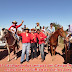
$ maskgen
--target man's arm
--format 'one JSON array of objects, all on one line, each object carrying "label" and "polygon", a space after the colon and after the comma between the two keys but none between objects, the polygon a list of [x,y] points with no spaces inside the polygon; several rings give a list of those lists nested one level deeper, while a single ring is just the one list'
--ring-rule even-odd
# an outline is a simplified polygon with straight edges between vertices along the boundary
[{"label": "man's arm", "polygon": [[53,34],[55,31],[55,27],[52,28],[54,29]]},{"label": "man's arm", "polygon": [[7,30],[10,30],[12,26],[9,26],[11,27]]},{"label": "man's arm", "polygon": [[24,22],[23,19],[21,24],[16,26],[16,28],[20,27],[23,23]]},{"label": "man's arm", "polygon": [[18,37],[19,36],[22,36],[22,33],[17,32]]},{"label": "man's arm", "polygon": [[39,38],[42,40],[43,40],[48,37],[43,33],[42,32],[42,37]]}]

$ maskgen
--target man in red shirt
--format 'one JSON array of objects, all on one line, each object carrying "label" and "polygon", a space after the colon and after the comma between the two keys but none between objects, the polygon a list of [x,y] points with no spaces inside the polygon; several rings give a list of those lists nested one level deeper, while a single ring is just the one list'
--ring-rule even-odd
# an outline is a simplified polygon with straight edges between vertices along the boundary
[{"label": "man in red shirt", "polygon": [[43,40],[48,36],[45,36],[45,34],[41,32],[40,33],[40,29],[37,29],[37,37],[39,41],[39,49],[41,54],[42,62],[43,62],[45,57],[44,56],[44,45],[45,41]]},{"label": "man in red shirt", "polygon": [[33,27],[31,30],[31,57],[33,60],[33,48],[35,51],[35,59],[37,56],[37,49],[36,45],[37,39],[36,41],[37,36],[35,35],[38,33],[35,33],[35,29]]},{"label": "man in red shirt", "polygon": [[26,52],[26,59],[27,63],[29,60],[29,56],[30,44],[31,37],[29,36],[31,36],[29,32],[29,29],[27,28],[25,29],[23,29],[27,31],[19,34],[18,35],[18,36],[22,36],[22,51],[21,58],[21,62],[20,63],[22,64],[24,60],[25,54],[25,50]]},{"label": "man in red shirt", "polygon": [[24,21],[22,19],[22,23],[19,25],[18,26],[16,21],[13,21],[12,24],[14,25],[10,26],[11,27],[7,30],[10,30],[13,34],[16,40],[17,40],[18,48],[20,47],[19,44],[19,38],[17,34],[17,28],[18,28],[22,25]]},{"label": "man in red shirt", "polygon": [[14,31],[16,35],[17,29],[18,28],[22,25],[24,21],[22,19],[22,23],[19,25],[18,26],[16,21],[13,21],[12,24],[14,25],[10,26],[11,27],[7,30],[11,30],[13,32]]}]

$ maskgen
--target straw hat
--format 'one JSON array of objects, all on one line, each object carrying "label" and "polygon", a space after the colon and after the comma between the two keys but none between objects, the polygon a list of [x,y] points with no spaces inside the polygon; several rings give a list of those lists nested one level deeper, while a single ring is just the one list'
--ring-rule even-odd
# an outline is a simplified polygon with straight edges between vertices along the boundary
[{"label": "straw hat", "polygon": [[35,23],[38,24],[39,24],[39,22]]},{"label": "straw hat", "polygon": [[36,29],[34,28],[32,28],[31,31],[33,30],[36,31]]},{"label": "straw hat", "polygon": [[17,22],[15,21],[12,22],[13,24],[17,24]]},{"label": "straw hat", "polygon": [[27,28],[23,30],[31,30],[27,27]]}]

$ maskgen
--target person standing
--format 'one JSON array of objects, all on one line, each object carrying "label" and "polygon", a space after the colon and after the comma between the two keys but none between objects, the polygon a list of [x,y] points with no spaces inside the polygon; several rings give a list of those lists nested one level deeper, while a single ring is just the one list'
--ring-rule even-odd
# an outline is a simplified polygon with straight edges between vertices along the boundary
[{"label": "person standing", "polygon": [[36,37],[37,33],[35,33],[35,29],[33,27],[31,30],[31,57],[33,60],[33,48],[35,52],[35,56],[34,54],[35,58],[37,58],[37,49],[36,45],[37,39],[36,41],[37,35]]},{"label": "person standing", "polygon": [[22,64],[24,60],[25,54],[25,50],[26,52],[26,60],[28,63],[29,59],[29,54],[30,46],[31,34],[29,33],[29,29],[27,28],[23,30],[27,31],[25,32],[21,32],[23,33],[18,34],[18,36],[22,36],[22,51],[21,58],[21,62],[20,63]]},{"label": "person standing", "polygon": [[44,45],[45,41],[43,40],[48,36],[45,36],[45,34],[39,31],[41,30],[37,29],[37,37],[39,41],[39,49],[41,54],[42,62],[43,62],[45,57],[44,56]]},{"label": "person standing", "polygon": [[25,27],[20,29],[22,29],[21,33],[22,32],[26,32],[25,31],[24,29],[26,29],[26,25],[23,26]]},{"label": "person standing", "polygon": [[46,30],[45,32],[45,27],[43,26],[44,27],[40,30],[45,34]]},{"label": "person standing", "polygon": [[41,27],[38,21],[36,24],[38,26],[35,26],[36,31],[37,29],[41,29]]},{"label": "person standing", "polygon": [[[35,27],[37,33],[37,29],[41,30],[41,27],[38,21],[36,24],[38,26],[35,26]],[[39,47],[38,41],[39,41],[37,37],[37,45],[36,43],[37,47],[38,49]]]}]

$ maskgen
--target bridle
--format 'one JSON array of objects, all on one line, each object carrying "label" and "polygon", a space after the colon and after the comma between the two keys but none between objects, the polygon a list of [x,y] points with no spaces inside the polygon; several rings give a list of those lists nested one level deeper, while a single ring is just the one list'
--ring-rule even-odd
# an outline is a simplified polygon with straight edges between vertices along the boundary
[{"label": "bridle", "polygon": [[59,30],[61,36],[63,37],[63,33]]}]

